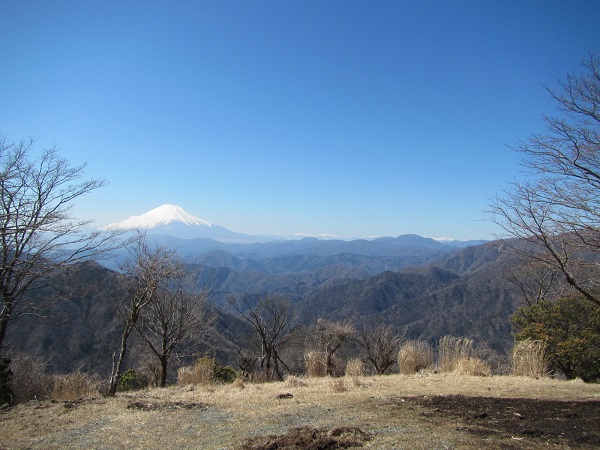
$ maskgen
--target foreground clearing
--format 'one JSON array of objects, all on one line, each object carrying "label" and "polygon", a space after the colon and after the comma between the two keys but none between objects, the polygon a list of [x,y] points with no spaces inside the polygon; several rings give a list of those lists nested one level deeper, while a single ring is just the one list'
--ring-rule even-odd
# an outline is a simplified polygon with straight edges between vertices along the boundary
[{"label": "foreground clearing", "polygon": [[[335,379],[290,379],[281,383],[208,386],[180,386],[119,394],[114,398],[95,398],[72,402],[30,402],[0,413],[0,448],[13,449],[36,448],[104,448],[108,449],[163,448],[247,449],[280,448],[364,448],[390,449],[561,448],[600,448],[600,385],[542,379],[538,380],[513,377],[476,377],[447,374],[409,375]],[[591,424],[584,420],[591,415],[594,419]]]}]

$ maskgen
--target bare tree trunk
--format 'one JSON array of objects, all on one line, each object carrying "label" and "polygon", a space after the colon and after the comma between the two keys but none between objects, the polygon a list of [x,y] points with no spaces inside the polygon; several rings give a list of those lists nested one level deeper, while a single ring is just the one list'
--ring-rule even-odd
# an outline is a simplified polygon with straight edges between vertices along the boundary
[{"label": "bare tree trunk", "polygon": [[166,355],[162,355],[160,359],[161,369],[159,386],[162,387],[166,387],[167,381],[168,360],[168,356]]},{"label": "bare tree trunk", "polygon": [[10,308],[9,308],[5,306],[1,314],[0,315],[0,351],[2,348],[2,344],[6,335],[10,318],[11,316]]},{"label": "bare tree trunk", "polygon": [[113,373],[111,374],[109,390],[109,395],[115,395],[117,390],[118,382],[122,369],[122,365],[126,355],[127,349],[127,341],[130,334],[132,330],[128,323],[123,332],[121,340],[121,344],[118,358]]}]

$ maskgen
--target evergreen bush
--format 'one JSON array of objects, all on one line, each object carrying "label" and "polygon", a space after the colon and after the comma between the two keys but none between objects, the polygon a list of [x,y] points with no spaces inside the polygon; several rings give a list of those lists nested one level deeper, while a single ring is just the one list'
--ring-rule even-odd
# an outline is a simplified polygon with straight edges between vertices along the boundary
[{"label": "evergreen bush", "polygon": [[119,378],[118,385],[118,391],[124,391],[139,390],[148,387],[149,383],[148,379],[144,376],[138,372],[133,369],[129,369]]}]

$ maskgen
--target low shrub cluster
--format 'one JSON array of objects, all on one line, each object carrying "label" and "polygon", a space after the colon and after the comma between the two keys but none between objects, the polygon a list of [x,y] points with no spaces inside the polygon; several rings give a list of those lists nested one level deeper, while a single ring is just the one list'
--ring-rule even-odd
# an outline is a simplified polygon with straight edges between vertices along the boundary
[{"label": "low shrub cluster", "polygon": [[10,387],[14,396],[13,403],[20,403],[36,399],[42,399],[49,398],[52,391],[53,383],[53,377],[46,372],[46,364],[43,360],[24,355],[16,355],[11,358],[10,367],[12,374],[10,383]]},{"label": "low shrub cluster", "polygon": [[143,374],[133,369],[128,369],[124,374],[120,376],[117,387],[118,391],[127,391],[138,390],[143,389],[149,386],[150,380]]},{"label": "low shrub cluster", "polygon": [[222,366],[217,363],[215,359],[206,356],[197,360],[193,366],[181,367],[178,371],[178,384],[185,385],[206,385],[214,383],[233,383],[237,378],[237,373],[231,366]]},{"label": "low shrub cluster", "polygon": [[459,338],[445,335],[438,343],[437,352],[437,365],[434,365],[434,350],[427,342],[419,341],[407,341],[401,346],[398,357],[398,362],[401,374],[414,374],[424,370],[431,370],[435,369],[440,372],[446,372],[464,375],[488,376],[492,374],[491,363],[477,356],[472,340],[468,338]]}]

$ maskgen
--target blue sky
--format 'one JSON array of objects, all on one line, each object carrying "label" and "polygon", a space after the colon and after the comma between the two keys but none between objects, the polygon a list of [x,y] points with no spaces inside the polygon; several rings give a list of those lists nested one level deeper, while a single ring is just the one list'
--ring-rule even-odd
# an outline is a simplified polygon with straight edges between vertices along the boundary
[{"label": "blue sky", "polygon": [[518,156],[507,147],[543,128],[542,115],[555,112],[555,105],[541,84],[552,84],[577,68],[588,52],[600,48],[600,2],[594,1],[253,1],[3,1],[0,5],[0,132],[10,140],[34,136],[39,149],[56,144],[61,154],[75,164],[87,162],[86,175],[107,180],[109,185],[79,200],[74,212],[100,226],[136,215],[165,203],[174,203],[205,220],[241,232],[257,234],[329,233],[344,236],[395,236],[407,233],[461,239],[490,238],[498,231],[485,212],[490,199],[519,174]]}]

